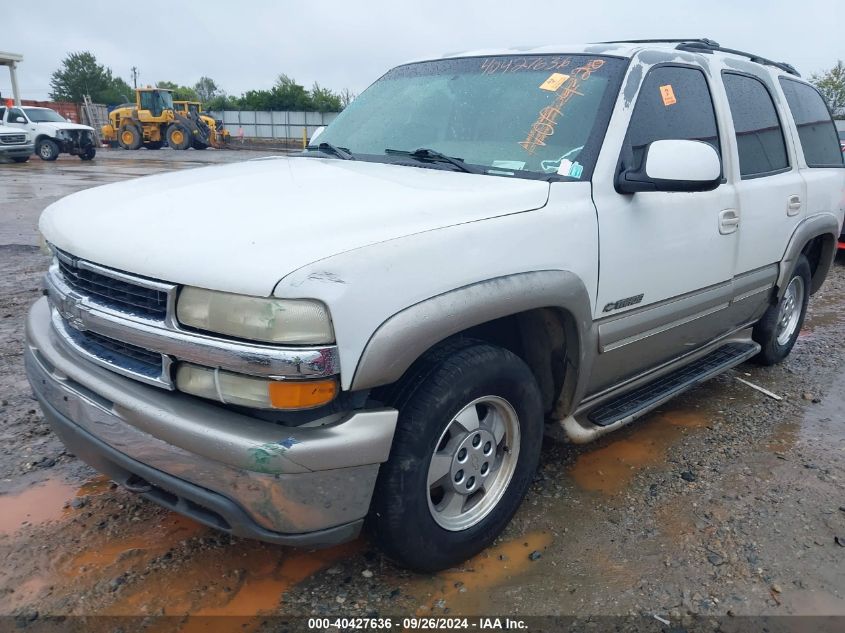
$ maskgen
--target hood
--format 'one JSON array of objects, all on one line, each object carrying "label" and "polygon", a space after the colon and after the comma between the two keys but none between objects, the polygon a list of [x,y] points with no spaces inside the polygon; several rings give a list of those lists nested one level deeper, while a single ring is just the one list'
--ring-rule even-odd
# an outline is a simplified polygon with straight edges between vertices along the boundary
[{"label": "hood", "polygon": [[26,130],[10,126],[6,126],[0,123],[0,134],[20,134],[22,133],[29,137],[29,135]]},{"label": "hood", "polygon": [[269,295],[280,278],[302,266],[342,252],[417,233],[498,216],[537,209],[545,205],[549,190],[548,182],[356,161],[300,157],[263,159],[146,177],[85,190],[53,203],[41,216],[39,227],[48,241],[76,256],[117,269],[172,282],[251,295]]},{"label": "hood", "polygon": [[38,127],[47,127],[54,130],[73,130],[94,131],[91,127],[79,124],[66,122],[42,122],[38,123],[32,123]]}]

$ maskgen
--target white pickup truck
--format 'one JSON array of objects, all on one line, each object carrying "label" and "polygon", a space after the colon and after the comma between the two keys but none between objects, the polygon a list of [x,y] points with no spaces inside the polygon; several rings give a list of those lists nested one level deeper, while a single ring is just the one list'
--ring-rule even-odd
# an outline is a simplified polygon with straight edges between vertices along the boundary
[{"label": "white pickup truck", "polygon": [[68,121],[57,112],[49,108],[28,106],[18,107],[10,107],[0,106],[0,124],[26,130],[34,142],[35,152],[43,161],[55,161],[62,152],[77,156],[82,160],[92,160],[96,154],[95,136],[93,128]]},{"label": "white pickup truck", "polygon": [[27,324],[26,371],[46,416],[68,449],[132,491],[224,531],[276,543],[315,546],[352,539],[366,522],[387,555],[414,569],[433,570],[456,564],[486,547],[513,517],[533,478],[546,424],[560,424],[572,442],[586,442],[624,426],[677,394],[747,359],[768,365],[785,359],[797,339],[808,303],[830,269],[845,211],[845,170],[833,122],[820,94],[788,65],[721,47],[706,39],[477,52],[397,66],[364,91],[303,154],[166,174],[82,191],[49,206],[39,226],[54,255],[43,298],[32,307]]},{"label": "white pickup truck", "polygon": [[8,158],[18,163],[23,163],[28,161],[33,152],[34,146],[31,138],[27,132],[19,129],[5,126],[0,122],[0,158]]}]

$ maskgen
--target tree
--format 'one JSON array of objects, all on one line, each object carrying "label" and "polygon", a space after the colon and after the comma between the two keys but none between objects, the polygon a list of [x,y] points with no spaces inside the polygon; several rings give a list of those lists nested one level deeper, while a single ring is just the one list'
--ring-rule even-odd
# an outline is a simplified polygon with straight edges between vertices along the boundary
[{"label": "tree", "polygon": [[311,105],[314,110],[321,112],[339,112],[342,108],[342,103],[341,96],[328,89],[320,87],[318,83],[315,82],[311,90],[310,95]]},{"label": "tree", "polygon": [[845,117],[845,65],[841,59],[833,68],[820,74],[815,74],[811,75],[810,80],[820,92],[826,101],[834,116],[838,117]]},{"label": "tree", "polygon": [[202,76],[193,88],[201,101],[205,103],[209,102],[216,97],[224,95],[219,89],[214,81],[210,77]]},{"label": "tree", "polygon": [[344,88],[340,93],[341,109],[345,109],[355,98],[357,95],[352,90],[348,88]]},{"label": "tree", "polygon": [[132,91],[124,80],[113,76],[111,69],[99,64],[92,53],[84,51],[68,54],[62,62],[61,67],[52,74],[50,82],[51,87],[50,98],[57,101],[67,101],[79,103],[83,100],[83,95],[90,95],[93,101],[98,103],[115,104],[123,102]]},{"label": "tree", "polygon": [[173,99],[179,101],[201,101],[196,91],[193,88],[179,85],[174,82],[166,81],[160,81],[156,83],[158,88],[173,90]]}]

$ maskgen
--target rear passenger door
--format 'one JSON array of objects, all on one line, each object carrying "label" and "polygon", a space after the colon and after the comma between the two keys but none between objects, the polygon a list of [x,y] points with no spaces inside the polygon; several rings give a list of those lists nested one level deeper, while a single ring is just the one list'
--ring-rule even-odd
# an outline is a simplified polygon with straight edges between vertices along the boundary
[{"label": "rear passenger door", "polygon": [[806,184],[804,207],[806,215],[829,213],[842,220],[843,190],[845,175],[843,168],[843,156],[840,150],[836,129],[824,100],[815,88],[805,83],[783,76],[779,80],[795,125],[799,145],[798,158],[802,178]]},{"label": "rear passenger door", "polygon": [[[703,141],[712,145],[721,156],[722,144],[715,106],[707,76],[700,67],[665,63],[651,68],[642,81],[629,121],[615,123],[628,126],[621,146],[609,138],[605,143],[594,176],[594,196],[599,222],[600,270],[595,316],[599,324],[599,354],[594,363],[590,391],[594,393],[701,346],[729,329],[726,309],[731,297],[737,241],[735,218],[736,195],[731,183],[726,181],[711,191],[691,193],[649,192],[622,194],[615,191],[613,180],[620,169],[640,167],[648,143],[666,139]],[[639,76],[634,62],[628,76]],[[624,116],[624,108],[614,116]]]},{"label": "rear passenger door", "polygon": [[[737,320],[754,315],[757,303],[766,302],[767,292],[777,277],[777,265],[795,228],[804,216],[806,207],[806,187],[798,168],[790,158],[788,138],[784,131],[785,113],[777,111],[773,94],[777,89],[768,73],[757,76],[727,70],[722,76],[734,130],[731,140],[738,160],[732,162],[739,202],[739,245],[736,270],[736,295],[746,298],[748,313],[736,314]],[[747,294],[757,291],[755,300]],[[744,306],[736,304],[735,311]]]}]

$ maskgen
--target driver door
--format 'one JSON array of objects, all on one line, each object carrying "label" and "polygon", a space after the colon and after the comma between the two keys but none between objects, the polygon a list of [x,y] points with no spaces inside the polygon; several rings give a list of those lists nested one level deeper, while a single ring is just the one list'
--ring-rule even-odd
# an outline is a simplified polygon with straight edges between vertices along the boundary
[{"label": "driver door", "polygon": [[652,66],[642,82],[622,146],[606,143],[594,179],[594,198],[598,213],[600,244],[600,272],[594,318],[599,323],[599,353],[594,368],[590,393],[595,393],[699,347],[730,328],[727,316],[738,246],[738,214],[737,195],[733,184],[725,181],[713,191],[692,193],[646,192],[619,194],[613,186],[615,176],[622,167],[638,167],[649,143],[666,138],[709,142],[723,157],[726,144],[720,141],[716,110],[706,75],[699,67],[671,64]]}]

